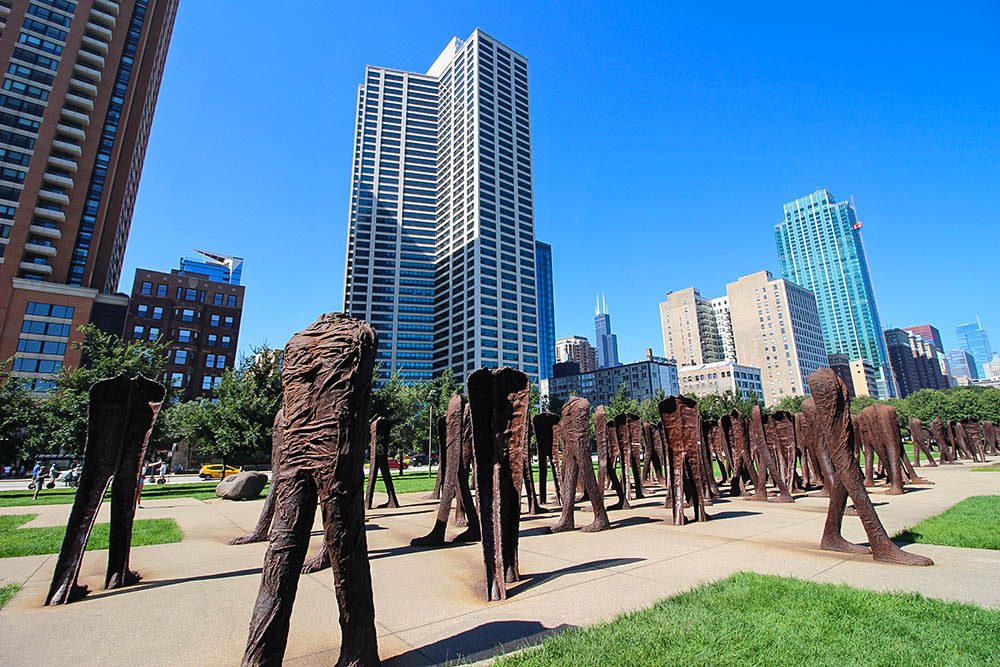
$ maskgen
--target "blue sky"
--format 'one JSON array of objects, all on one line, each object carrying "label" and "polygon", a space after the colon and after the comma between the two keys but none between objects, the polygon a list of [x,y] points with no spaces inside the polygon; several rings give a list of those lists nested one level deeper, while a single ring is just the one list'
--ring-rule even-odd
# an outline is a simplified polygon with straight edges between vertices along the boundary
[{"label": "blue sky", "polygon": [[130,285],[135,267],[169,270],[192,247],[245,256],[246,303],[240,348],[265,341],[277,346],[324,311],[341,309],[356,87],[367,63],[424,72],[453,34],[464,38],[477,26],[529,58],[529,70],[537,237],[553,244],[557,335],[592,335],[595,292],[605,292],[624,362],[640,358],[647,347],[662,355],[658,305],[667,291],[697,285],[707,297],[723,294],[727,282],[765,267],[779,274],[772,232],[784,202],[823,186],[840,199],[855,198],[884,327],[934,323],[951,348],[955,325],[979,317],[1000,349],[996,278],[1000,213],[1000,2],[937,3],[595,3],[591,2],[457,3],[351,3],[298,0],[276,14],[273,1],[181,2],[148,152],[123,273],[123,285]]}]

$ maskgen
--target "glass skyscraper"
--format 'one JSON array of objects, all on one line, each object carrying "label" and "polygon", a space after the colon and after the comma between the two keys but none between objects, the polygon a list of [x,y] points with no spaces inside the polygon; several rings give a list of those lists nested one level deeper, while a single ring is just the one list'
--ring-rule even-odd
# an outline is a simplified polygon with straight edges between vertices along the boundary
[{"label": "glass skyscraper", "polygon": [[539,324],[539,345],[540,379],[547,379],[552,377],[552,368],[556,361],[555,349],[556,350],[553,279],[552,270],[552,250],[551,245],[536,240],[536,272],[537,290],[536,294]]},{"label": "glass skyscraper", "polygon": [[201,259],[189,258],[181,258],[179,270],[181,274],[188,273],[203,275],[214,281],[236,285],[240,285],[244,258],[223,255],[199,250],[194,251],[201,255]]},{"label": "glass skyscraper", "polygon": [[598,300],[595,315],[595,339],[597,354],[597,365],[599,369],[617,366],[620,364],[618,355],[617,336],[612,332],[610,316],[607,311],[607,307],[602,295],[602,299]]},{"label": "glass skyscraper", "polygon": [[451,368],[460,379],[477,368],[505,365],[522,370],[537,382],[539,371],[539,317],[536,304],[535,249],[527,68],[527,59],[477,29],[466,41],[454,37],[425,74],[368,66],[358,97],[345,282],[345,312],[370,322],[380,335],[378,358],[382,380],[397,371],[406,381],[422,381]]},{"label": "glass skyscraper", "polygon": [[849,359],[864,359],[874,367],[879,398],[895,397],[895,388],[861,236],[861,226],[851,202],[837,202],[827,190],[821,189],[784,205],[784,220],[775,226],[775,237],[782,274],[787,279],[813,292],[818,308],[827,354],[846,354]]},{"label": "glass skyscraper", "polygon": [[956,333],[959,348],[969,353],[975,361],[977,376],[981,378],[986,378],[985,364],[992,360],[992,350],[986,333],[977,318],[977,322],[963,324],[956,327]]}]

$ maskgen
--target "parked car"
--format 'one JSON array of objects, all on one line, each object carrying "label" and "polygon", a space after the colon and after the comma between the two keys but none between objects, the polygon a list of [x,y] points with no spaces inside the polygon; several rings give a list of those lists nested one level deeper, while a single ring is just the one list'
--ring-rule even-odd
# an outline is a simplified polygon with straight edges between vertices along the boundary
[{"label": "parked car", "polygon": [[[388,458],[388,465],[390,470],[400,470],[400,461],[396,458]],[[402,469],[405,470],[409,465],[409,458],[404,458],[402,465]]]},{"label": "parked car", "polygon": [[[218,479],[222,479],[222,472],[223,468],[222,464],[209,464],[202,466],[199,472],[199,477],[203,480]],[[226,476],[234,475],[240,472],[240,469],[230,466],[226,466]]]}]

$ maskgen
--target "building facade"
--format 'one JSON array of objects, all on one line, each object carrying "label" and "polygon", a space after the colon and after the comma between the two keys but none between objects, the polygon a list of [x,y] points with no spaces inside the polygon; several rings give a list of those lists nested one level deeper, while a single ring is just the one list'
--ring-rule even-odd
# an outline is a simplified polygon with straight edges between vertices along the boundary
[{"label": "building facade", "polygon": [[556,363],[573,362],[578,364],[579,372],[585,373],[594,371],[598,368],[597,361],[597,352],[586,337],[573,336],[557,340],[556,347]]},{"label": "building facade", "polygon": [[895,389],[872,284],[861,236],[861,225],[851,202],[837,202],[827,190],[822,189],[784,204],[784,220],[775,226],[775,238],[783,277],[812,292],[817,305],[827,354],[847,354],[850,359],[863,358],[874,366],[880,398],[893,397]]},{"label": "building facade", "polygon": [[729,361],[736,361],[736,353],[732,327],[731,315],[728,296],[724,295],[709,300],[715,315],[716,326],[721,342],[723,359]]},{"label": "building facade", "polygon": [[536,296],[538,315],[538,342],[539,372],[540,378],[547,378],[552,376],[553,366],[556,362],[556,351],[554,296],[554,291],[552,265],[552,250],[551,245],[536,240],[535,248],[536,276],[537,287]]},{"label": "building facade", "polygon": [[551,378],[541,382],[541,395],[564,402],[574,395],[587,398],[593,408],[602,404],[607,405],[618,393],[620,388],[624,386],[626,397],[630,399],[641,400],[655,396],[660,392],[667,396],[680,394],[676,364],[671,360],[652,356],[650,352],[644,361],[598,369],[590,372]]},{"label": "building facade", "polygon": [[597,368],[605,368],[619,365],[617,337],[612,331],[610,315],[607,310],[606,302],[602,296],[598,301],[595,313],[595,345],[597,356]]},{"label": "building facade", "polygon": [[935,346],[939,352],[943,353],[944,349],[943,343],[938,329],[930,324],[925,324],[908,327],[904,327],[903,330],[911,333],[920,337],[925,341]]},{"label": "building facade", "polygon": [[965,349],[949,350],[945,354],[948,364],[950,375],[957,380],[963,378],[967,380],[974,380],[980,378],[974,357]]},{"label": "building facade", "polygon": [[975,363],[977,378],[985,378],[985,364],[992,360],[992,350],[987,335],[977,318],[976,322],[963,324],[956,327],[956,335],[958,339],[958,347],[971,355]]},{"label": "building facade", "polygon": [[922,337],[904,329],[888,329],[884,333],[893,374],[897,384],[898,396],[903,398],[921,389],[944,389],[949,387],[947,377],[943,374],[939,350],[935,345]]},{"label": "building facade", "polygon": [[784,279],[776,279],[766,270],[743,277],[727,286],[736,355],[740,364],[760,369],[764,401],[768,407],[789,396],[808,395],[809,391],[806,377],[815,370],[828,365],[828,361],[815,300],[810,291]]},{"label": "building facade", "polygon": [[214,281],[237,285],[241,285],[241,280],[244,258],[225,255],[199,250],[194,250],[200,256],[196,258],[180,258],[180,273],[195,273],[207,276]]},{"label": "building facade", "polygon": [[[90,322],[98,297],[117,290],[144,157],[178,0],[23,0],[0,3],[0,65],[3,69],[3,89],[0,93],[0,361],[14,358],[13,367],[55,369],[78,365],[80,357],[73,344],[81,339],[77,326]],[[15,369],[38,392],[52,386],[46,374]],[[31,333],[39,329],[38,318],[51,318],[52,331],[66,332],[65,336]],[[40,346],[52,354],[31,352]]]},{"label": "building facade", "polygon": [[828,356],[828,363],[830,368],[845,385],[847,389],[849,398],[854,398],[856,394],[854,390],[852,369],[847,355],[834,354]]},{"label": "building facade", "polygon": [[163,379],[185,400],[201,397],[212,397],[221,380],[224,370],[236,366],[239,334],[246,287],[228,282],[219,281],[201,272],[191,271],[189,264],[187,272],[177,269],[167,273],[143,269],[136,270],[125,325],[124,340],[165,340],[169,342],[169,354]]},{"label": "building facade", "polygon": [[540,367],[527,59],[477,29],[467,40],[453,38],[427,72],[422,74],[369,66],[359,90],[348,231],[344,311],[370,322],[379,334],[378,359],[383,380],[396,370],[407,381],[424,381],[450,368],[461,379],[478,367],[512,366],[537,381]]},{"label": "building facade", "polygon": [[660,303],[660,315],[665,357],[676,360],[680,366],[705,364],[724,360],[725,356],[723,340],[718,329],[716,311],[711,300],[702,297],[701,293],[694,286],[685,289],[668,293],[666,301]]},{"label": "building facade", "polygon": [[727,392],[744,399],[753,398],[760,401],[763,397],[763,389],[760,369],[741,365],[731,360],[678,368],[678,380],[681,393],[690,396],[704,396],[712,394],[723,395]]}]

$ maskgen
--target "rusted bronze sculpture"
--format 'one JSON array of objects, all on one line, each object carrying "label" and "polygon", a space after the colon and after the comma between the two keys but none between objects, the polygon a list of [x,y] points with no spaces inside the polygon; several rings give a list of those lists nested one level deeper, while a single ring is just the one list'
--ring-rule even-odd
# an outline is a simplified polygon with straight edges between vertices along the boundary
[{"label": "rusted bronze sculpture", "polygon": [[496,370],[482,368],[470,374],[467,381],[473,428],[474,453],[476,465],[478,505],[486,576],[487,601],[506,599],[506,584],[520,579],[517,554],[520,511],[520,491],[528,442],[528,409],[530,382],[525,374],[507,367]]},{"label": "rusted bronze sculpture", "polygon": [[942,464],[954,464],[958,463],[953,443],[950,437],[949,429],[942,419],[936,417],[929,423],[929,429],[933,438],[939,449],[940,454],[939,461]]},{"label": "rusted bronze sculpture", "polygon": [[927,429],[923,425],[920,419],[914,417],[909,420],[909,427],[912,441],[914,445],[914,466],[919,467],[921,464],[920,459],[921,453],[925,454],[929,465],[933,467],[937,465],[930,449],[930,435]]},{"label": "rusted bronze sculpture", "polygon": [[548,470],[551,468],[556,494],[559,498],[560,491],[558,478],[559,472],[553,456],[554,428],[559,423],[560,417],[550,412],[541,412],[532,419],[537,449],[539,464],[539,502],[543,505],[547,503],[547,484]]},{"label": "rusted bronze sculpture", "polygon": [[583,532],[595,532],[609,529],[610,525],[603,501],[603,491],[599,489],[591,462],[589,442],[589,401],[580,397],[572,397],[563,405],[562,416],[559,423],[564,446],[561,518],[557,524],[549,529],[552,533],[572,530],[575,526],[575,492],[579,481],[591,503],[594,518],[592,523],[582,529]]},{"label": "rusted bronze sculpture", "polygon": [[733,469],[730,476],[731,496],[742,496],[749,495],[746,485],[756,477],[749,441],[749,432],[746,418],[735,408],[729,415],[724,415],[720,420],[720,424],[726,432],[732,454]]},{"label": "rusted bronze sculpture", "polygon": [[767,501],[768,497],[766,484],[769,474],[779,492],[776,498],[777,502],[795,502],[772,457],[765,433],[765,421],[767,417],[762,412],[759,405],[754,405],[749,425],[750,452],[756,463],[757,476],[754,480],[754,494],[750,499],[756,501]]},{"label": "rusted bronze sculpture", "polygon": [[964,432],[965,439],[970,451],[974,454],[974,460],[985,461],[986,451],[979,420],[974,418],[964,418],[959,423]]},{"label": "rusted bronze sculpture", "polygon": [[467,542],[480,540],[480,527],[469,485],[469,468],[472,457],[472,426],[470,409],[467,400],[459,394],[454,394],[449,402],[446,419],[446,440],[444,458],[440,459],[442,468],[447,471],[434,527],[428,535],[411,540],[411,546],[438,546],[443,545],[452,501],[456,501],[456,525],[461,514],[463,525],[468,525],[467,529],[454,538],[454,542]]},{"label": "rusted bronze sculpture", "polygon": [[800,412],[795,415],[796,442],[799,448],[802,465],[802,475],[807,489],[820,487],[819,496],[828,496],[829,485],[823,474],[817,454],[817,438],[815,430],[815,404],[812,398],[807,398],[802,404]]},{"label": "rusted bronze sculpture", "polygon": [[651,424],[647,422],[643,422],[642,427],[644,450],[642,477],[643,481],[654,481],[658,483],[664,483],[663,468],[660,451],[662,446],[659,440],[659,426],[656,424]]},{"label": "rusted bronze sculpture", "polygon": [[433,491],[425,497],[428,499],[440,500],[446,472],[446,420],[443,416],[436,419],[436,431],[438,443],[438,468],[435,480],[435,485]]},{"label": "rusted bronze sculpture", "polygon": [[265,556],[261,584],[254,608],[243,665],[280,665],[284,654],[293,603],[310,536],[318,497],[323,515],[325,547],[332,563],[342,632],[339,665],[379,665],[370,572],[364,523],[363,452],[369,440],[368,417],[377,335],[366,323],[339,314],[324,314],[316,322],[289,340],[283,358],[284,409],[285,415],[282,463],[278,472],[276,510],[270,543]]},{"label": "rusted bronze sculpture", "polygon": [[768,416],[765,432],[771,453],[776,463],[781,479],[789,490],[801,487],[796,471],[797,448],[796,444],[794,418],[788,411],[776,411]]},{"label": "rusted bronze sculpture", "polygon": [[376,417],[370,425],[370,443],[369,472],[365,503],[366,509],[372,509],[376,483],[379,475],[382,477],[388,498],[379,508],[398,508],[400,505],[396,494],[388,461],[388,453],[390,438],[390,423],[383,417]]},{"label": "rusted bronze sculpture", "polygon": [[986,449],[992,455],[1000,454],[1000,433],[997,428],[996,424],[992,421],[985,421],[982,423]]},{"label": "rusted bronze sculpture", "polygon": [[701,449],[701,420],[696,401],[683,396],[671,396],[657,404],[663,426],[672,483],[670,498],[674,525],[684,525],[686,521],[684,513],[685,497],[690,501],[694,511],[695,521],[705,521],[709,518],[705,511],[705,490],[708,486]]},{"label": "rusted bronze sculpture", "polygon": [[86,544],[112,476],[109,550],[105,581],[105,589],[119,588],[139,581],[141,575],[129,569],[131,539],[138,494],[138,485],[149,437],[165,395],[164,386],[142,376],[131,377],[124,374],[94,383],[89,392],[88,425],[83,468],[45,605],[66,604],[86,595],[89,589],[77,583]]},{"label": "rusted bronze sculpture", "polygon": [[228,543],[232,545],[240,545],[261,542],[267,540],[274,513],[276,493],[276,479],[280,464],[279,457],[282,450],[283,430],[283,410],[279,409],[273,422],[272,433],[271,480],[262,510],[255,527],[251,532],[241,537],[235,538]]},{"label": "rusted bronze sculpture", "polygon": [[617,448],[617,438],[613,422],[607,420],[604,406],[600,405],[595,409],[593,417],[598,454],[598,483],[602,493],[606,486],[605,481],[612,487],[618,498],[618,502],[606,509],[630,509],[626,493],[615,471],[615,452]]},{"label": "rusted bronze sculpture", "polygon": [[631,413],[621,413],[613,421],[622,469],[622,474],[621,478],[626,498],[631,490],[635,499],[644,499],[640,469],[641,437],[641,420],[639,416]]},{"label": "rusted bronze sculpture", "polygon": [[[891,541],[880,520],[865,487],[854,449],[854,434],[851,424],[846,387],[830,368],[821,368],[808,376],[807,380],[816,408],[816,427],[819,457],[826,478],[832,481],[828,512],[820,547],[825,550],[852,553],[871,553],[876,561],[910,565],[933,565],[932,559],[903,551]],[[853,544],[844,539],[840,533],[848,496],[853,501],[866,532],[871,548]]]}]

